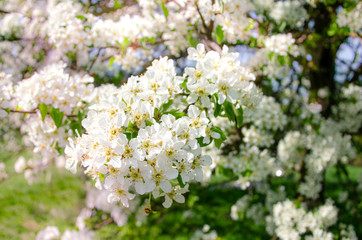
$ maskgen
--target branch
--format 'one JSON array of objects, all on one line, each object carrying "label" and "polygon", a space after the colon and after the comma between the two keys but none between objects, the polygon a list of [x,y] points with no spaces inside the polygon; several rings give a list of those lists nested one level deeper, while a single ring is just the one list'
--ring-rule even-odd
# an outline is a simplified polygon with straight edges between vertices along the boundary
[{"label": "branch", "polygon": [[[36,110],[38,109],[34,110],[27,111],[23,110],[18,110],[8,109],[0,108],[1,109],[7,111],[9,111],[13,113],[29,114],[37,114],[37,111]],[[69,117],[77,117],[77,115],[73,114],[69,114],[71,115],[64,114],[64,116]]]},{"label": "branch", "polygon": [[96,230],[113,222],[113,220],[114,219],[110,218],[108,219],[103,222],[98,224],[93,227],[93,230]]},{"label": "branch", "polygon": [[208,27],[202,14],[201,13],[200,9],[198,5],[197,0],[195,0],[195,4],[197,11],[200,16],[202,23],[203,27],[205,28],[206,34],[208,34],[207,31],[208,31]]},{"label": "branch", "polygon": [[86,72],[89,74],[90,71],[98,58],[98,57],[100,54],[100,53],[103,49],[104,48],[99,48],[97,53],[93,58],[91,63],[87,69]]}]

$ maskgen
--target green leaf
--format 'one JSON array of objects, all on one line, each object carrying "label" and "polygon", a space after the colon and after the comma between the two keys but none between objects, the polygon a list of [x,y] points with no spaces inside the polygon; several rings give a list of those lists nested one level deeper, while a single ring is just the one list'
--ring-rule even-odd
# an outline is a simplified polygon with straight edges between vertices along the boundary
[{"label": "green leaf", "polygon": [[154,108],[154,117],[156,120],[157,122],[159,120],[161,116],[160,113],[159,109],[158,108]]},{"label": "green leaf", "polygon": [[221,145],[224,141],[224,139],[223,141],[220,137],[219,139],[214,139],[214,143],[217,148],[220,149]]},{"label": "green leaf", "polygon": [[271,62],[275,54],[274,52],[270,52],[269,55],[269,59]]},{"label": "green leaf", "polygon": [[211,141],[207,144],[203,143],[204,137],[199,137],[201,138],[197,138],[198,144],[199,142],[200,147],[204,147],[209,145],[210,144],[212,139],[209,140]]},{"label": "green leaf", "polygon": [[190,46],[196,48],[196,47],[199,42],[200,41],[196,38],[193,38],[192,35],[192,33],[189,33],[186,38],[189,43]]},{"label": "green leaf", "polygon": [[217,103],[216,102],[216,106],[214,112],[214,117],[218,117],[220,114],[222,109],[222,105],[221,105]]},{"label": "green leaf", "polygon": [[218,117],[220,114],[222,109],[222,105],[218,104],[218,95],[216,94],[213,95],[213,99],[215,106],[214,113],[214,117]]},{"label": "green leaf", "polygon": [[222,30],[222,26],[220,25],[219,24],[216,28],[215,34],[216,32],[216,38],[218,43],[221,44],[224,38],[224,31]]},{"label": "green leaf", "polygon": [[161,6],[166,19],[168,18],[169,12],[166,6],[165,7],[165,3],[166,2],[162,1]]},{"label": "green leaf", "polygon": [[132,123],[130,120],[127,128],[127,131],[132,132],[133,132],[133,131],[136,125],[137,127],[137,124],[136,123]]},{"label": "green leaf", "polygon": [[138,133],[139,132],[135,131],[131,134],[131,138],[137,138],[138,134]]},{"label": "green leaf", "polygon": [[123,41],[123,43],[120,43],[117,39],[116,43],[122,50],[122,55],[124,56],[126,51],[125,51],[128,46],[130,46],[132,42],[130,42],[128,37],[125,37]]},{"label": "green leaf", "polygon": [[148,120],[145,120],[146,126],[152,126],[154,124],[150,121]]},{"label": "green leaf", "polygon": [[86,29],[91,29],[91,26],[89,25],[85,25],[83,28],[84,32]]},{"label": "green leaf", "polygon": [[58,155],[62,155],[63,153],[63,148],[62,148],[58,146],[55,147],[56,151],[60,154]]},{"label": "green leaf", "polygon": [[42,120],[43,121],[44,121],[48,111],[48,108],[46,104],[42,103],[43,104],[40,104],[38,108],[39,108],[41,114]]},{"label": "green leaf", "polygon": [[179,174],[177,178],[179,185],[183,188],[185,186],[183,182],[182,181],[181,175]]},{"label": "green leaf", "polygon": [[74,136],[77,136],[77,131],[79,135],[80,133],[81,135],[82,127],[82,126],[80,122],[74,122],[70,124],[70,128],[72,129]]},{"label": "green leaf", "polygon": [[99,177],[101,181],[103,181],[105,177],[105,175],[101,173],[99,173]]},{"label": "green leaf", "polygon": [[128,141],[130,141],[132,138],[132,133],[130,132],[125,132],[125,136],[126,135]]},{"label": "green leaf", "polygon": [[224,105],[225,113],[229,120],[234,122],[235,120],[234,105],[227,101],[225,101],[223,105]]},{"label": "green leaf", "polygon": [[236,115],[237,127],[240,128],[243,124],[243,108],[241,107],[237,109],[236,108],[235,115]]},{"label": "green leaf", "polygon": [[220,0],[218,1],[221,8],[221,13],[224,13],[224,1],[222,0]]},{"label": "green leaf", "polygon": [[109,61],[109,67],[111,67],[112,66],[114,61],[115,61],[115,57],[111,57]]},{"label": "green leaf", "polygon": [[250,30],[254,28],[254,21],[253,20],[249,18],[248,27],[247,27],[243,30],[246,31]]},{"label": "green leaf", "polygon": [[86,17],[81,15],[78,15],[75,17],[83,21],[86,21],[88,19]]},{"label": "green leaf", "polygon": [[80,122],[84,119],[84,118],[86,114],[84,111],[79,110],[77,115],[79,123]]},{"label": "green leaf", "polygon": [[283,21],[279,27],[279,31],[282,32],[283,32],[287,25],[285,21]]},{"label": "green leaf", "polygon": [[166,104],[165,102],[161,107],[160,113],[161,111],[161,113],[167,111],[168,108],[172,105],[174,101],[173,100],[169,100]]},{"label": "green leaf", "polygon": [[75,53],[71,51],[68,51],[66,54],[67,58],[68,56],[69,61],[75,61],[77,57]]},{"label": "green leaf", "polygon": [[250,44],[249,44],[251,48],[259,47],[258,46],[258,39],[253,37],[250,37]]},{"label": "green leaf", "polygon": [[121,9],[123,6],[121,2],[119,1],[115,1],[114,4],[114,8],[117,9]]},{"label": "green leaf", "polygon": [[187,87],[187,84],[188,80],[186,77],[185,79],[181,85],[181,87],[186,91],[184,92],[189,93],[190,92]]},{"label": "green leaf", "polygon": [[60,110],[56,108],[52,108],[51,110],[50,108],[50,115],[52,118],[57,128],[59,128],[61,126],[63,119],[64,113],[59,111]]},{"label": "green leaf", "polygon": [[42,51],[41,50],[38,54],[38,61],[40,61],[40,62],[44,60],[44,52]]},{"label": "green leaf", "polygon": [[178,119],[186,115],[184,112],[178,112],[178,110],[176,109],[172,109],[174,110],[171,110],[167,112],[163,113],[165,114],[169,114],[173,115],[176,119]]},{"label": "green leaf", "polygon": [[226,138],[227,138],[225,134],[219,127],[214,126],[210,129],[213,131],[220,134],[221,137],[219,138],[222,139],[223,141],[226,140]]},{"label": "green leaf", "polygon": [[286,60],[285,56],[278,55],[277,58],[278,61],[280,65],[283,65],[281,66],[285,65],[286,61]]}]

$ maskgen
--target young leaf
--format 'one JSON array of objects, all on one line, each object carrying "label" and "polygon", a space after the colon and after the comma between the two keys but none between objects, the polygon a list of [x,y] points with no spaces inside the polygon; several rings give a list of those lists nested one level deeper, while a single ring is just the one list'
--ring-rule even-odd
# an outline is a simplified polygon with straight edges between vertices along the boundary
[{"label": "young leaf", "polygon": [[182,189],[184,186],[185,186],[183,182],[182,181],[181,175],[179,174],[177,178],[178,182]]},{"label": "young leaf", "polygon": [[225,113],[229,120],[231,121],[235,121],[235,117],[234,108],[232,104],[230,102],[226,101],[225,101],[223,105],[224,105]]},{"label": "young leaf", "polygon": [[[200,147],[204,147],[209,145],[211,142],[211,141],[207,144],[203,143],[204,137],[199,137],[201,138],[197,138],[198,144],[199,142]],[[211,139],[212,141],[212,138]]]},{"label": "young leaf", "polygon": [[224,141],[224,139],[223,141],[220,137],[219,139],[213,139],[214,141],[215,146],[219,149],[220,149],[221,145]]},{"label": "young leaf", "polygon": [[78,15],[75,17],[83,21],[86,21],[88,19],[86,17],[81,15]]},{"label": "young leaf", "polygon": [[270,52],[269,57],[269,59],[271,62],[275,54],[274,52]]},{"label": "young leaf", "polygon": [[236,108],[235,115],[236,115],[237,127],[240,128],[243,124],[243,108],[241,107],[237,109]]},{"label": "young leaf", "polygon": [[80,133],[81,135],[82,127],[80,122],[79,122],[74,122],[70,124],[70,128],[72,129],[74,136],[77,136],[77,131],[79,135]]},{"label": "young leaf", "polygon": [[105,175],[101,173],[99,173],[99,177],[101,181],[103,181],[105,177]]},{"label": "young leaf", "polygon": [[173,109],[169,111],[164,113],[165,114],[169,114],[173,115],[176,119],[178,119],[186,115],[184,112],[178,112],[178,111],[177,109]]},{"label": "young leaf", "polygon": [[219,127],[214,126],[210,129],[213,131],[220,134],[221,137],[219,137],[223,140],[226,140],[226,135],[224,133]]},{"label": "young leaf", "polygon": [[285,65],[286,61],[286,57],[284,56],[279,55],[278,54],[277,59],[280,65],[283,65],[281,66]]},{"label": "young leaf", "polygon": [[217,41],[220,45],[221,44],[224,38],[224,31],[222,30],[222,26],[220,25],[219,24],[216,28],[216,33],[215,31],[216,35]]},{"label": "young leaf", "polygon": [[41,114],[42,120],[43,121],[44,121],[48,111],[47,107],[48,108],[46,104],[43,103],[39,105],[39,109]]},{"label": "young leaf", "polygon": [[111,57],[109,61],[109,67],[111,67],[112,66],[114,61],[115,61],[115,57]]},{"label": "young leaf", "polygon": [[162,1],[161,6],[166,19],[168,18],[169,12],[166,6],[165,7],[165,3],[166,2]]},{"label": "young leaf", "polygon": [[216,102],[216,106],[214,112],[214,117],[218,117],[220,114],[222,109],[222,105],[221,105],[217,103]]},{"label": "young leaf", "polygon": [[57,128],[59,128],[61,126],[64,114],[65,113],[58,111],[60,110],[56,108],[52,108],[51,110],[50,108],[50,115],[52,118]]},{"label": "young leaf", "polygon": [[150,121],[148,120],[145,120],[146,126],[152,126],[154,124]]},{"label": "young leaf", "polygon": [[193,38],[192,35],[192,33],[189,33],[186,38],[190,45],[192,47],[196,48],[196,47],[199,42],[200,41],[196,38]]},{"label": "young leaf", "polygon": [[123,3],[122,5],[121,1],[115,1],[114,4],[114,8],[117,9],[121,9],[123,7]]},{"label": "young leaf", "polygon": [[215,106],[214,113],[214,117],[216,117],[220,115],[222,108],[222,104],[221,106],[218,102],[218,96],[219,95],[215,94],[213,95],[212,95]]},{"label": "young leaf", "polygon": [[174,101],[173,100],[169,100],[168,102],[163,104],[161,107],[161,108],[160,112],[164,112],[167,111],[168,108],[172,105]]}]

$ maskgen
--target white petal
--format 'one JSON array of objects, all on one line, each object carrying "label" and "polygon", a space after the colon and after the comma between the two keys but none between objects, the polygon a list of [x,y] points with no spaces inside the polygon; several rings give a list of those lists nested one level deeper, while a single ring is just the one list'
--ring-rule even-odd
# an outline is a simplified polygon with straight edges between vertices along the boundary
[{"label": "white petal", "polygon": [[165,200],[163,204],[162,204],[165,208],[169,208],[172,204],[172,199],[170,199],[166,194],[165,199]]},{"label": "white petal", "polygon": [[185,199],[183,195],[177,194],[174,198],[175,201],[179,203],[184,203],[185,201]]},{"label": "white petal", "polygon": [[160,186],[161,189],[166,193],[167,193],[171,192],[172,188],[171,183],[165,180],[163,181],[161,181]]},{"label": "white petal", "polygon": [[135,183],[135,188],[136,192],[142,195],[145,193],[145,186],[143,182],[139,181],[138,181],[136,182]]},{"label": "white petal", "polygon": [[177,169],[173,168],[169,168],[165,171],[165,175],[167,179],[171,180],[177,178],[178,174],[178,173]]}]

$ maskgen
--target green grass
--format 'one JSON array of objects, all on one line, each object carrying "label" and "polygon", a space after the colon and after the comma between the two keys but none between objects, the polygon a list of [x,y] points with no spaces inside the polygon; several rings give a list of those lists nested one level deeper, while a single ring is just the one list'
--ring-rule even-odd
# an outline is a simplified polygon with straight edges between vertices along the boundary
[{"label": "green grass", "polygon": [[[135,225],[134,216],[131,216],[128,224],[120,228],[114,223],[104,226],[96,231],[96,239],[149,239],[182,240],[190,239],[195,230],[202,229],[204,224],[209,224],[211,229],[216,230],[221,239],[254,239],[270,239],[266,232],[264,226],[257,226],[249,219],[242,221],[233,221],[230,217],[231,206],[242,196],[247,193],[222,182],[227,178],[220,176],[213,178],[211,187],[204,187],[200,185],[190,185],[190,192],[194,193],[186,196],[186,204],[180,204],[174,203],[170,209],[163,209],[162,201],[153,201],[152,208],[158,212],[150,215],[146,224],[139,226]],[[52,182],[46,183],[45,174],[40,176],[40,181],[32,185],[28,185],[22,174],[14,174],[13,165],[18,156],[8,152],[0,154],[0,161],[5,161],[10,178],[0,184],[0,239],[35,239],[36,233],[49,225],[57,226],[62,233],[66,229],[74,229],[76,218],[84,205],[85,191],[85,180],[66,171],[60,171],[52,168]],[[345,189],[348,185],[339,185],[339,180],[335,167],[326,172],[326,194],[337,200],[339,192]],[[284,184],[292,196],[295,192],[295,182],[298,178],[281,178],[273,180],[273,186]],[[351,181],[355,185],[362,168],[349,166],[347,170]],[[101,222],[104,220],[93,217],[91,221]],[[348,215],[343,216],[343,220],[348,221]],[[345,214],[342,207],[339,214]],[[355,219],[350,219],[351,224]]]},{"label": "green grass", "polygon": [[46,183],[44,174],[40,174],[40,181],[29,186],[22,174],[14,174],[13,165],[17,158],[9,153],[2,153],[0,156],[0,161],[5,161],[10,178],[0,184],[0,239],[35,239],[36,233],[49,225],[53,225],[58,226],[61,232],[68,228],[74,228],[76,218],[84,204],[84,195],[85,197],[84,183],[82,179],[65,171],[57,171],[57,169],[51,169],[52,179],[51,183]]}]

